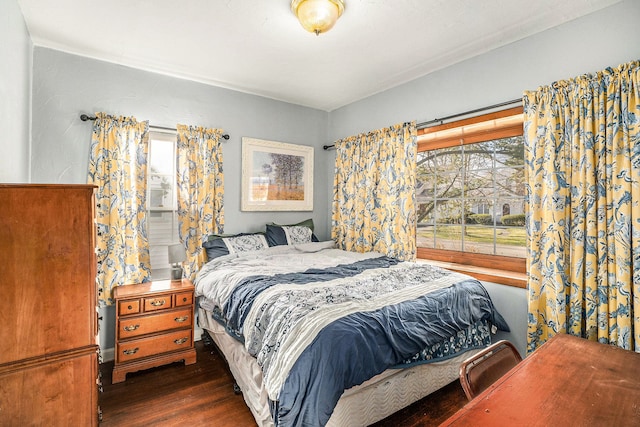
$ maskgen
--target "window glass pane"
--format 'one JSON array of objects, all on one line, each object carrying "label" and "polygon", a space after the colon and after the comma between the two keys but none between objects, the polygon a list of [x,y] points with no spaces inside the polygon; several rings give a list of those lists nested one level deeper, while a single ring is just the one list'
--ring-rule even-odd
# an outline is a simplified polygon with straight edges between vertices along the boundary
[{"label": "window glass pane", "polygon": [[462,208],[463,204],[461,199],[451,199],[437,202],[435,210],[435,248],[440,249],[454,250],[458,251],[462,250],[462,225],[463,221]]},{"label": "window glass pane", "polygon": [[519,166],[524,164],[524,136],[517,136],[509,138],[499,139],[495,141],[496,149],[496,167],[505,166]]},{"label": "window glass pane", "polygon": [[427,225],[435,225],[435,214],[434,210],[435,206],[435,202],[433,200],[429,200],[418,204],[417,213],[417,223]]},{"label": "window glass pane", "polygon": [[496,231],[497,235],[496,240],[496,255],[526,258],[526,236],[524,227],[517,228],[515,227],[498,227]]},{"label": "window glass pane", "polygon": [[492,199],[482,198],[476,199],[467,199],[465,202],[465,210],[466,214],[465,223],[470,224],[480,224],[493,227],[494,221],[494,202]]},{"label": "window glass pane", "polygon": [[435,192],[434,196],[439,199],[460,198],[463,194],[464,178],[461,170],[451,173],[442,173],[434,176]]},{"label": "window glass pane", "polygon": [[496,254],[507,256],[522,257],[526,257],[526,232],[524,226],[525,222],[524,207],[524,198],[504,198],[498,200],[496,207],[498,223],[496,230]]},{"label": "window glass pane", "polygon": [[433,176],[426,177],[418,175],[416,183],[416,191],[417,203],[422,203],[435,198],[434,186],[435,180]]},{"label": "window glass pane", "polygon": [[421,201],[435,197],[434,189],[435,177],[435,170],[433,167],[433,156],[427,156],[427,154],[431,154],[433,152],[420,152],[417,156],[416,194],[419,204]]},{"label": "window glass pane", "polygon": [[175,158],[174,154],[175,142],[155,139],[150,139],[150,161],[149,163],[152,174],[173,175],[174,171]]},{"label": "window glass pane", "polygon": [[151,264],[153,272],[153,279],[157,280],[169,277],[168,272],[169,271],[168,250],[169,245],[177,242],[177,236],[178,232],[177,227],[177,213],[174,211],[150,211],[148,219],[148,227],[150,251]]},{"label": "window glass pane", "polygon": [[495,234],[494,219],[495,215],[493,199],[470,199],[465,201],[466,211],[466,226],[464,230],[464,251],[468,252],[488,254],[494,254],[495,250]]},{"label": "window glass pane", "polygon": [[149,190],[149,201],[148,201],[150,208],[161,208],[174,209],[174,200],[173,195],[174,193],[173,176],[157,175],[150,175],[148,184]]},{"label": "window glass pane", "polygon": [[524,220],[525,207],[523,198],[502,198],[497,200],[497,209],[498,221],[503,216],[518,215],[518,218],[514,219],[519,222],[523,222]]},{"label": "window glass pane", "polygon": [[436,173],[436,166],[435,159],[438,154],[439,150],[435,150],[429,151],[418,152],[417,157],[417,167],[418,173],[431,174]]},{"label": "window glass pane", "polygon": [[176,242],[175,236],[177,235],[177,213],[174,211],[150,211],[148,220],[149,228],[148,232],[150,245],[168,245]]},{"label": "window glass pane", "polygon": [[417,224],[417,246],[424,248],[435,248],[435,239],[434,241],[435,233],[435,228],[433,223],[422,222]]},{"label": "window glass pane", "polygon": [[436,238],[435,249],[441,249],[457,251],[462,251],[463,247],[462,244],[462,225],[436,225]]},{"label": "window glass pane", "polygon": [[489,170],[476,170],[467,172],[465,182],[465,198],[476,198],[493,199],[495,193],[494,188],[493,172],[490,168]]},{"label": "window glass pane", "polygon": [[434,172],[438,174],[449,171],[451,172],[456,171],[460,171],[462,168],[462,158],[461,146],[454,147],[430,151],[432,152],[433,158],[433,163]]},{"label": "window glass pane", "polygon": [[484,143],[471,144],[464,146],[466,165],[467,170],[472,171],[483,170],[490,170],[493,166],[494,150],[495,146],[494,141],[482,142]]},{"label": "window glass pane", "polygon": [[447,200],[438,200],[435,211],[435,224],[460,224],[463,222],[462,213],[462,199],[449,199]]},{"label": "window glass pane", "polygon": [[496,190],[499,197],[511,197],[518,196],[523,198],[526,194],[524,167],[520,166],[521,167],[506,167],[498,168],[495,170],[496,178]]}]

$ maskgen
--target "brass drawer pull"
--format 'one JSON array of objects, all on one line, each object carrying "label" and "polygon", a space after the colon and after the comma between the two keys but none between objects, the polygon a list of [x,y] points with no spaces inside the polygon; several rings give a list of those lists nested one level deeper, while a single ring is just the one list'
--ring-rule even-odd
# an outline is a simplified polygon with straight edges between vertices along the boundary
[{"label": "brass drawer pull", "polygon": [[188,339],[188,337],[183,337],[183,338],[175,340],[174,341],[175,344],[180,345],[185,343]]},{"label": "brass drawer pull", "polygon": [[124,355],[132,355],[136,353],[140,349],[136,347],[137,348],[125,350],[123,352]]},{"label": "brass drawer pull", "polygon": [[185,316],[181,317],[178,317],[174,318],[174,321],[180,323],[187,321],[189,318],[189,316]]},{"label": "brass drawer pull", "polygon": [[182,301],[185,302],[187,302],[187,298],[185,296]]},{"label": "brass drawer pull", "polygon": [[128,332],[137,330],[140,326],[139,324],[135,324],[135,325],[124,326],[123,329]]},{"label": "brass drawer pull", "polygon": [[163,299],[161,300],[154,300],[150,302],[151,305],[155,307],[163,306],[165,304],[165,300]]}]

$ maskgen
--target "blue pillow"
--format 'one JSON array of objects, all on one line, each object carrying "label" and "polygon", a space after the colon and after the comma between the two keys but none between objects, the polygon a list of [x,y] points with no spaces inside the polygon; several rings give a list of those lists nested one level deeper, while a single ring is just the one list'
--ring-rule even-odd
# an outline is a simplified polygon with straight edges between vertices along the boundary
[{"label": "blue pillow", "polygon": [[266,238],[269,246],[273,246],[295,244],[300,244],[319,241],[313,232],[313,223],[312,219],[309,219],[296,224],[286,225],[280,225],[273,223],[266,225]]},{"label": "blue pillow", "polygon": [[218,237],[208,240],[202,245],[206,252],[208,261],[215,258],[229,254],[229,251],[221,237]]}]

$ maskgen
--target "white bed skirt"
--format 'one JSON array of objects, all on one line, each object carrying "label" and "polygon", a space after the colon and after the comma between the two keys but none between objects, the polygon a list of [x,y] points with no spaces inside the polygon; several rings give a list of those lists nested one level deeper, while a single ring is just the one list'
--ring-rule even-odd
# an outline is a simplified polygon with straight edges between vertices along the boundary
[{"label": "white bed skirt", "polygon": [[[332,427],[353,426],[366,426],[383,419],[448,384],[458,378],[460,365],[466,358],[480,350],[471,350],[448,360],[419,365],[404,369],[389,369],[358,386],[346,390],[340,399],[327,425]],[[227,334],[222,326],[212,318],[211,314],[202,308],[198,308],[198,323],[201,328],[207,330],[227,361],[231,372],[242,391],[244,399],[260,427],[273,427],[273,423],[269,409],[267,393],[262,384],[262,373],[255,358],[249,355],[242,344]]]}]

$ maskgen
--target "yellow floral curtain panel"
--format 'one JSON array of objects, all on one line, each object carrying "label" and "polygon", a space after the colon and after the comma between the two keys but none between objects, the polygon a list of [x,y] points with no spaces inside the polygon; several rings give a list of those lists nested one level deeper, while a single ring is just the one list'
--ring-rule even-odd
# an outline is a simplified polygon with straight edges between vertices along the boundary
[{"label": "yellow floral curtain panel", "polygon": [[401,260],[414,260],[416,255],[416,235],[415,195],[417,143],[416,124],[412,122],[386,128],[336,141],[336,159],[332,216],[332,239],[336,242],[338,247],[350,251],[361,252],[376,251]]},{"label": "yellow floral curtain panel", "polygon": [[209,235],[223,232],[224,222],[223,204],[224,194],[223,163],[221,142],[222,130],[183,125],[179,124],[177,128],[177,189],[179,228],[179,235],[181,242],[185,247],[187,259],[184,265],[184,276],[193,280],[197,271],[206,261],[206,254],[201,246]]},{"label": "yellow floral curtain panel", "polygon": [[150,274],[149,246],[146,225],[146,197],[148,134],[148,122],[138,122],[132,117],[114,117],[98,112],[93,126],[88,173],[88,183],[96,185],[97,251],[97,282],[99,302],[101,306],[113,304],[112,289],[117,286],[129,283],[140,283],[149,280]]},{"label": "yellow floral curtain panel", "polygon": [[524,94],[526,172],[528,184],[528,245],[529,299],[528,352],[533,350],[557,333],[566,333],[640,352],[640,62],[636,61],[619,67],[561,82]]}]

